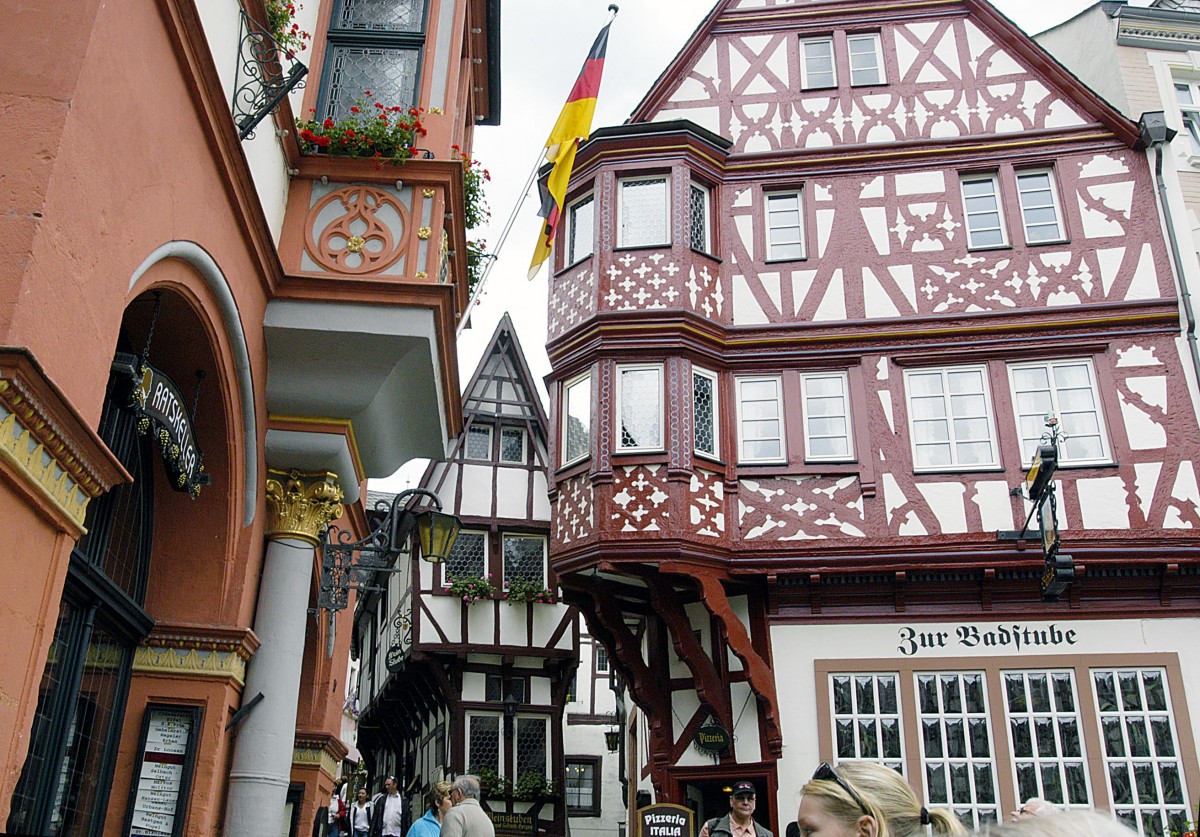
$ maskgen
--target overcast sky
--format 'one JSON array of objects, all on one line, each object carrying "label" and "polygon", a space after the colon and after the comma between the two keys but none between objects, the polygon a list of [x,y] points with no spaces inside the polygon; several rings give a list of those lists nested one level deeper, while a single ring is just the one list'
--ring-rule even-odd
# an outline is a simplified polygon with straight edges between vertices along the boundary
[{"label": "overcast sky", "polygon": [[[539,378],[550,371],[545,353],[547,268],[532,283],[525,279],[538,231],[536,187],[525,194],[522,188],[539,158],[545,138],[556,119],[597,31],[608,18],[608,0],[502,0],[501,125],[476,129],[474,153],[493,175],[486,194],[493,213],[489,226],[469,232],[471,239],[484,238],[492,251],[513,208],[523,199],[518,217],[490,275],[483,294],[459,343],[460,376],[465,386],[501,316],[507,310],[514,321],[533,374]],[[714,4],[708,0],[618,0],[621,10],[611,28],[604,71],[593,127],[622,124]],[[991,0],[995,6],[1031,35],[1060,23],[1096,3],[1092,0]],[[414,463],[389,480],[371,484],[374,489],[397,490],[418,480],[421,468]],[[1150,0],[1133,0],[1131,5],[1148,6]]]}]

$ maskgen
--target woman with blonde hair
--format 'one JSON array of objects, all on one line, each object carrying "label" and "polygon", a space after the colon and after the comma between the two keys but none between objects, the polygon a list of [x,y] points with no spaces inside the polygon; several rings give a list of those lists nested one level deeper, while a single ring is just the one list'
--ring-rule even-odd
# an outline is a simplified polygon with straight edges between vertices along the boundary
[{"label": "woman with blonde hair", "polygon": [[993,825],[981,833],[987,837],[1132,837],[1135,833],[1118,821],[1097,812],[1080,810],[1056,813],[1050,816],[1024,820],[1004,825]]},{"label": "woman with blonde hair", "polygon": [[834,767],[823,763],[803,789],[797,821],[801,837],[918,837],[927,833],[925,826],[931,826],[931,834],[964,837],[969,832],[953,813],[942,809],[927,810],[919,801],[902,776],[892,769],[871,762],[846,762]]}]

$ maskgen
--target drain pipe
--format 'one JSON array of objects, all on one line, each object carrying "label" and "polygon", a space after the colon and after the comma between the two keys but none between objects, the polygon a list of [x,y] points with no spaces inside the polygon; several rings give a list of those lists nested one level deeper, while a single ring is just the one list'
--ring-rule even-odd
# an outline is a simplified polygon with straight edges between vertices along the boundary
[{"label": "drain pipe", "polygon": [[1185,322],[1185,336],[1188,344],[1196,385],[1200,388],[1200,349],[1197,344],[1196,321],[1176,230],[1163,173],[1163,161],[1168,144],[1177,132],[1166,124],[1165,112],[1160,111],[1143,113],[1138,124],[1142,144],[1155,150],[1155,176],[1158,195],[1164,218],[1174,267],[1178,280]]}]

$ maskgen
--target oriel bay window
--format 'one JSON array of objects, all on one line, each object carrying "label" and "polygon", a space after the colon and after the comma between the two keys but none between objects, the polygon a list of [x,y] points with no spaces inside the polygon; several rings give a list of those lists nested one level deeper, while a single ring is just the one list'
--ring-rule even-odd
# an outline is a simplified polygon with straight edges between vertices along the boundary
[{"label": "oriel bay window", "polygon": [[337,0],[330,21],[318,112],[322,118],[341,118],[370,89],[372,100],[389,106],[397,105],[406,109],[417,104],[421,63],[424,44],[428,0]]},{"label": "oriel bay window", "polygon": [[618,365],[617,413],[619,417],[618,428],[618,450],[623,451],[653,451],[662,449],[664,416],[663,401],[663,368],[661,364]]},{"label": "oriel bay window", "polygon": [[571,204],[568,213],[568,242],[567,265],[571,265],[594,254],[594,195],[588,195]]},{"label": "oriel bay window", "polygon": [[691,249],[703,253],[711,253],[710,189],[694,181],[690,183],[689,194],[690,198],[688,226],[689,242]]},{"label": "oriel bay window", "polygon": [[693,431],[695,452],[715,459],[719,454],[719,424],[717,376],[709,371],[693,367]]},{"label": "oriel bay window", "polygon": [[666,174],[647,177],[633,177],[619,181],[619,232],[618,247],[660,246],[670,244],[670,222],[669,178]]},{"label": "oriel bay window", "polygon": [[591,375],[585,374],[568,381],[563,388],[563,425],[561,429],[562,451],[561,459],[564,466],[577,462],[589,455],[591,446]]}]

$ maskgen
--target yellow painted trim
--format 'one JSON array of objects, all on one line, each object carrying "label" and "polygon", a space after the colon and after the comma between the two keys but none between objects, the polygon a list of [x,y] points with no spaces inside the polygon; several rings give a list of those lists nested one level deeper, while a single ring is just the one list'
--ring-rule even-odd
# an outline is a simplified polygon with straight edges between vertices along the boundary
[{"label": "yellow painted trim", "polygon": [[190,677],[212,677],[231,680],[240,686],[245,686],[246,661],[233,651],[202,651],[196,648],[182,649],[139,645],[135,651],[133,666],[134,672]]},{"label": "yellow painted trim", "polygon": [[33,488],[69,520],[76,524],[81,535],[87,533],[84,525],[88,503],[91,499],[48,450],[42,445],[25,425],[17,420],[17,414],[0,405],[0,415],[6,415],[0,422],[0,457],[10,464],[26,481]]},{"label": "yellow painted trim", "polygon": [[336,777],[339,764],[335,758],[323,748],[299,747],[294,747],[292,763],[294,767],[307,768],[317,768],[331,779]]},{"label": "yellow painted trim", "polygon": [[295,416],[278,414],[268,414],[268,423],[274,421],[313,425],[328,425],[342,427],[346,430],[347,439],[353,463],[356,470],[356,477],[360,482],[366,478],[361,460],[352,420],[339,418],[327,417]]}]

